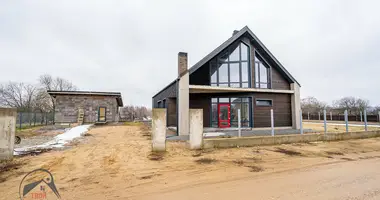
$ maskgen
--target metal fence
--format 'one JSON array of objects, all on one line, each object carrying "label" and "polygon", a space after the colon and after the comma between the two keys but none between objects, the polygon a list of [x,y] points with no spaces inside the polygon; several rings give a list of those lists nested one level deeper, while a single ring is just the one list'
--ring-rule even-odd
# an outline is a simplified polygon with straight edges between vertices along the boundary
[{"label": "metal fence", "polygon": [[54,113],[50,113],[30,112],[18,112],[17,115],[17,123],[16,128],[21,129],[37,126],[54,124]]},{"label": "metal fence", "polygon": [[[322,120],[324,119],[322,111],[321,113],[302,113],[303,120]],[[344,114],[332,114],[328,112],[326,114],[326,120],[341,121],[345,121],[345,119]],[[361,115],[348,115],[348,121],[353,121],[364,122],[364,116],[363,114]],[[367,115],[367,121],[370,122],[380,122],[380,116],[378,115]]]}]

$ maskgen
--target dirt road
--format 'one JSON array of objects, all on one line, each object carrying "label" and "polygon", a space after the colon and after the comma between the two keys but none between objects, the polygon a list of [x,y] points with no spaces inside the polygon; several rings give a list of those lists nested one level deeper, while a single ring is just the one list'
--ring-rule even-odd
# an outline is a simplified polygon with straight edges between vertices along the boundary
[{"label": "dirt road", "polygon": [[163,193],[158,193],[140,197],[136,199],[152,200],[156,199],[175,200],[179,199],[183,200],[202,199],[228,200],[235,199],[243,200],[262,199],[270,199],[293,200],[297,199],[318,200],[340,200],[344,199],[367,200],[376,200],[380,199],[380,158],[364,160],[340,163],[318,166],[305,169],[282,172],[264,176],[243,178],[237,180],[211,184],[204,184]]},{"label": "dirt road", "polygon": [[[64,151],[54,151],[34,156],[29,156],[18,158],[7,168],[0,167],[0,199],[17,199],[19,184],[25,174],[35,169],[40,168],[48,169],[53,175],[58,189],[62,199],[84,199],[88,200],[113,199],[174,199],[293,199],[341,199],[348,196],[355,197],[360,197],[367,194],[367,199],[375,198],[377,186],[375,182],[379,175],[376,171],[379,165],[380,151],[380,138],[334,142],[323,142],[304,144],[295,144],[261,147],[222,149],[215,149],[199,151],[188,150],[184,142],[168,142],[166,154],[152,154],[150,150],[150,130],[143,126],[104,126],[91,129],[81,142],[74,143],[72,148]],[[202,195],[194,197],[199,191]]]}]

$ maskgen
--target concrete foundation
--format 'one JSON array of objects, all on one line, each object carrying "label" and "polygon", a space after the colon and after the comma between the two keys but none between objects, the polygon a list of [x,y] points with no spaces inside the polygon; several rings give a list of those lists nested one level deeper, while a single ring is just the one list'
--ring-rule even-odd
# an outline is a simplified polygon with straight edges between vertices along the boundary
[{"label": "concrete foundation", "polygon": [[292,83],[291,86],[291,90],[295,91],[294,92],[291,96],[291,101],[292,119],[292,125],[293,129],[300,129],[300,112],[301,108],[300,101],[300,86],[296,83]]},{"label": "concrete foundation", "polygon": [[268,145],[273,145],[295,143],[300,143],[322,141],[334,141],[354,139],[361,139],[375,137],[380,137],[380,131],[369,131],[367,132],[353,132],[318,134],[289,135],[267,136],[263,136],[236,138],[219,138],[205,139],[204,142],[203,148],[218,148],[243,147],[259,146]]},{"label": "concrete foundation", "polygon": [[14,147],[15,132],[16,126],[16,120],[17,114],[16,109],[10,108],[0,108],[0,160],[10,159],[13,157]]},{"label": "concrete foundation", "polygon": [[152,111],[152,151],[157,152],[162,151],[166,151],[166,109],[162,109],[154,108]]},{"label": "concrete foundation", "polygon": [[203,146],[203,109],[190,109],[190,134],[189,139],[190,145],[190,149],[201,149]]}]

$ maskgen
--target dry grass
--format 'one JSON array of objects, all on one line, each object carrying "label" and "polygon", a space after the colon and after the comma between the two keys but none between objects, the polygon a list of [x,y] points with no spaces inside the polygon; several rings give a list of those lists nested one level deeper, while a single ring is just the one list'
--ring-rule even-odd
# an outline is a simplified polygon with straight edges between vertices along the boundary
[{"label": "dry grass", "polygon": [[303,154],[301,153],[300,152],[288,149],[280,148],[279,147],[275,149],[274,152],[282,153],[290,156],[300,156]]},{"label": "dry grass", "polygon": [[217,160],[216,159],[208,158],[201,158],[194,161],[198,164],[211,164],[217,162]]},{"label": "dry grass", "polygon": [[[327,132],[335,133],[344,132],[346,131],[346,127],[343,125],[329,125],[327,122]],[[311,129],[318,132],[324,132],[324,125],[322,124],[313,124],[303,123],[303,128],[306,129]],[[365,131],[364,125],[363,127],[353,126],[349,126],[349,130],[350,132]],[[369,131],[380,130],[380,128],[376,127],[368,127],[368,129]]]},{"label": "dry grass", "polygon": [[140,126],[145,124],[142,122],[124,122],[124,125],[129,126]]}]

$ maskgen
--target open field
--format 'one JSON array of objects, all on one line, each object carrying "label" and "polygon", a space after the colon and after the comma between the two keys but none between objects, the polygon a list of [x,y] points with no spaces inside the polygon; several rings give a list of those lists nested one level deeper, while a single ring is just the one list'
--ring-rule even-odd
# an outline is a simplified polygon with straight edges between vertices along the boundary
[{"label": "open field", "polygon": [[[367,159],[376,159],[380,157],[380,138],[334,142],[321,142],[305,144],[295,144],[260,147],[254,147],[227,149],[215,149],[199,151],[187,150],[185,142],[168,142],[167,152],[163,154],[152,154],[150,150],[150,129],[140,124],[130,124],[121,126],[102,126],[91,129],[81,143],[76,143],[70,150],[49,152],[35,156],[27,156],[14,159],[12,163],[1,163],[0,168],[0,199],[18,199],[18,187],[23,176],[28,172],[38,168],[45,168],[52,172],[59,191],[63,199],[157,199],[158,195],[192,187],[209,187],[214,184],[221,184],[226,182],[250,179],[263,180],[259,177],[275,177],[279,174],[311,168],[318,166],[350,162],[361,162]],[[172,196],[173,199],[179,199],[179,196]],[[250,199],[255,197],[253,193]]]}]

